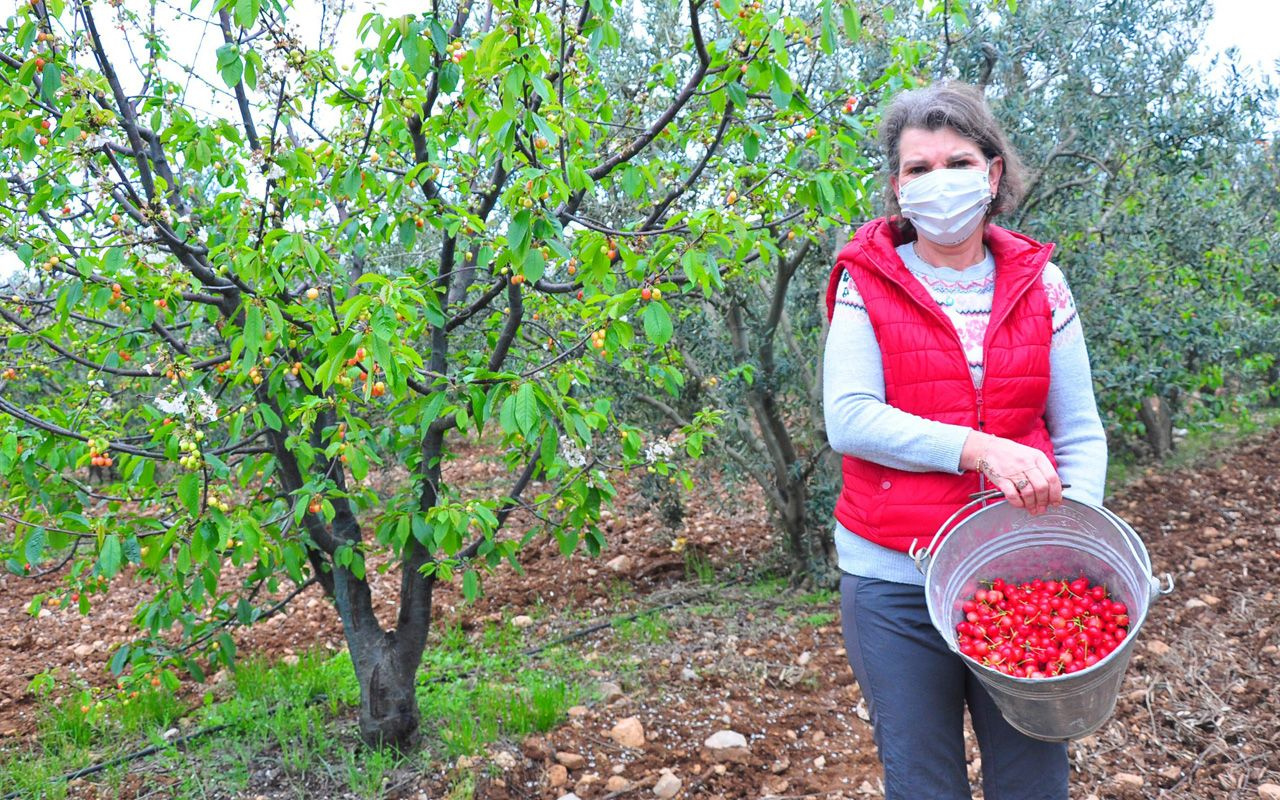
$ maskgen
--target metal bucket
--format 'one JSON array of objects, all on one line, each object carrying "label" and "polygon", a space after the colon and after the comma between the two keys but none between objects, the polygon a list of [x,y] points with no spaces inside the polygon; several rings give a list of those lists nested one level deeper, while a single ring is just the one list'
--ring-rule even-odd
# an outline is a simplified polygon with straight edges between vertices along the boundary
[{"label": "metal bucket", "polygon": [[1146,618],[1149,605],[1158,595],[1172,591],[1172,578],[1166,574],[1167,587],[1155,577],[1143,542],[1128,524],[1105,508],[1069,499],[1036,517],[1001,500],[978,510],[951,527],[954,521],[974,506],[1000,494],[990,491],[962,508],[945,523],[928,547],[912,554],[925,575],[926,598],[931,621],[951,649],[958,653],[956,624],[965,617],[961,605],[981,587],[979,582],[1002,578],[1011,584],[1034,579],[1075,578],[1082,574],[1093,584],[1103,584],[1113,598],[1126,604],[1131,624],[1123,643],[1095,665],[1067,675],[1033,679],[1012,677],[964,659],[967,665],[982,682],[1005,717],[1016,729],[1039,740],[1058,741],[1084,736],[1100,728],[1112,714],[1137,635]]}]

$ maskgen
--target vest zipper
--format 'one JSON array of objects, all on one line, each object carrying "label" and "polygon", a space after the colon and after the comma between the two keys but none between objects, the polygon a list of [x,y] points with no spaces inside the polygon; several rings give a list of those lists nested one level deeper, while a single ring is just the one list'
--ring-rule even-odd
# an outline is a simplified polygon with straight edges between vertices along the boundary
[{"label": "vest zipper", "polygon": [[[978,424],[978,431],[985,432],[985,423],[983,393],[981,385],[975,386]],[[980,480],[979,493],[984,493],[987,489],[985,481],[985,474],[979,469],[979,476]]]}]

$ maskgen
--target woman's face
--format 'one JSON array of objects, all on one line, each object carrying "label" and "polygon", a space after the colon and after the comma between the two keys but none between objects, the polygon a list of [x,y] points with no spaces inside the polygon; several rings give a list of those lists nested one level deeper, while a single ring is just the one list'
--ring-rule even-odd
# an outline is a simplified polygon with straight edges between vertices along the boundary
[{"label": "woman's face", "polygon": [[[898,172],[889,178],[896,195],[903,185],[937,168],[987,170],[988,163],[977,143],[962,136],[951,128],[944,127],[936,130],[913,128],[904,129],[899,140],[900,163]],[[1003,167],[1002,160],[998,156],[990,160],[989,182],[992,194],[996,194]]]}]

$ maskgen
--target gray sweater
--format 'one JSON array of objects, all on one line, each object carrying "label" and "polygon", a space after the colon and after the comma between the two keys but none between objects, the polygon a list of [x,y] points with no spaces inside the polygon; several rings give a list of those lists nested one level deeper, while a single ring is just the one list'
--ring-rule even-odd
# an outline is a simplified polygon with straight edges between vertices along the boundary
[{"label": "gray sweater", "polygon": [[[926,419],[887,405],[880,350],[869,318],[855,285],[846,273],[841,282],[824,354],[824,411],[829,441],[834,451],[907,471],[938,471],[960,474],[960,453],[971,428]],[[1085,340],[1073,299],[1061,270],[1050,262],[1042,274],[1053,317],[1053,334],[1050,352],[1050,379],[1045,418],[1062,482],[1070,485],[1064,495],[1097,504],[1102,503],[1108,450],[1095,401]],[[995,265],[989,251],[983,261],[963,270],[933,267],[918,258],[911,243],[897,247],[898,255],[957,327],[976,386],[982,383],[982,342],[994,297]],[[907,554],[885,548],[848,531],[837,520],[834,533],[841,571],[901,583],[923,585],[923,577]],[[920,546],[926,545],[937,531],[920,531]]]}]

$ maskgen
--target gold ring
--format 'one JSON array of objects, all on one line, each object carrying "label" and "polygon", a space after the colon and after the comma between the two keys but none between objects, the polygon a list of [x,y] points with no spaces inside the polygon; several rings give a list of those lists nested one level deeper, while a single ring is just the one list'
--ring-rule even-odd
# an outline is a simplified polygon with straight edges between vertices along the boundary
[{"label": "gold ring", "polygon": [[1023,478],[1015,483],[1015,488],[1020,491],[1027,487],[1029,483],[1029,479]]}]

